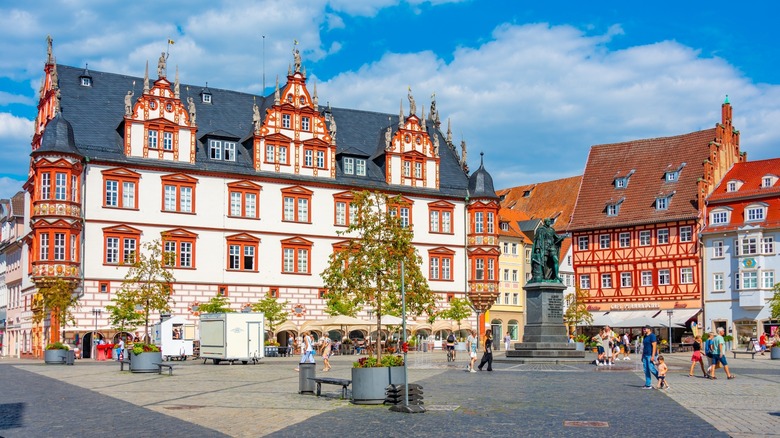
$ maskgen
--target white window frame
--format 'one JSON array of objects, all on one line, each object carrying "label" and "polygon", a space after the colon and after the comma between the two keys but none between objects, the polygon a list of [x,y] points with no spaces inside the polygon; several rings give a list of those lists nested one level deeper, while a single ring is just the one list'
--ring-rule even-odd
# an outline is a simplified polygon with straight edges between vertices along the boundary
[{"label": "white window frame", "polygon": [[601,288],[604,289],[609,289],[613,288],[612,277],[611,273],[602,273],[601,276]]},{"label": "white window frame", "polygon": [[680,229],[680,242],[691,242],[692,240],[692,227],[690,226],[681,226]]},{"label": "white window frame", "polygon": [[724,256],[724,242],[721,240],[716,240],[714,241],[713,242],[713,258],[723,258]]},{"label": "white window frame", "polygon": [[758,271],[742,271],[741,273],[742,289],[758,289]]},{"label": "white window frame", "polygon": [[668,210],[669,206],[669,197],[660,197],[656,198],[656,210]]},{"label": "white window frame", "polygon": [[621,287],[625,288],[629,288],[632,287],[632,277],[631,272],[623,272],[619,275],[621,275]]},{"label": "white window frame", "polygon": [[650,246],[652,242],[652,231],[650,230],[643,230],[639,231],[639,245],[642,246]]},{"label": "white window frame", "polygon": [[653,278],[652,271],[641,271],[640,275],[641,277],[641,286],[645,287],[649,286],[653,286]]},{"label": "white window frame", "polygon": [[729,223],[728,211],[724,210],[719,210],[712,213],[711,221],[712,225],[721,225]]},{"label": "white window frame", "polygon": [[692,284],[693,282],[693,268],[691,267],[684,267],[680,268],[680,283],[683,284]]},{"label": "white window frame", "polygon": [[622,248],[626,248],[630,247],[631,241],[630,233],[628,232],[621,232],[619,235],[619,247]]},{"label": "white window frame", "polygon": [[769,255],[774,255],[774,237],[772,236],[766,236],[768,237],[763,237],[761,240],[761,250],[762,254]]},{"label": "white window frame", "polygon": [[611,244],[611,239],[609,234],[603,234],[599,236],[599,245],[600,249],[609,249]]},{"label": "white window frame", "polygon": [[745,212],[745,222],[752,222],[763,221],[766,216],[766,208],[762,206],[757,206],[759,207],[753,206],[755,207],[748,207]]},{"label": "white window frame", "polygon": [[669,269],[660,269],[658,272],[658,285],[667,285],[671,284],[671,273]]},{"label": "white window frame", "polygon": [[669,242],[669,238],[670,234],[668,228],[661,228],[663,229],[658,229],[656,232],[656,236],[657,244],[661,245],[662,244],[668,244]]},{"label": "white window frame", "polygon": [[591,288],[590,275],[588,274],[580,274],[579,277],[579,284],[581,289],[589,289]]},{"label": "white window frame", "polygon": [[354,158],[348,157],[344,157],[342,161],[343,161],[343,168],[344,174],[349,175],[355,174],[354,173]]},{"label": "white window frame", "polygon": [[765,270],[761,272],[761,289],[772,289],[775,283],[774,276],[774,270]]},{"label": "white window frame", "polygon": [[579,236],[578,239],[578,249],[581,251],[585,251],[589,249],[589,236]]},{"label": "white window frame", "polygon": [[713,276],[713,291],[718,291],[716,292],[725,291],[724,284],[724,274],[722,273],[714,273]]}]

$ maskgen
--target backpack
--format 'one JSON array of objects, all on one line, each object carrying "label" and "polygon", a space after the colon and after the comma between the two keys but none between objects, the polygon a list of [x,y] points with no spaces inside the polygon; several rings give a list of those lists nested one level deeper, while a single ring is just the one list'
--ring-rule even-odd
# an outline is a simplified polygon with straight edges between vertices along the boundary
[{"label": "backpack", "polygon": [[447,338],[447,342],[449,343],[453,343],[455,342],[455,338],[454,334],[450,334]]},{"label": "backpack", "polygon": [[706,356],[710,357],[713,355],[714,351],[714,343],[712,339],[708,339],[705,343],[704,347],[705,353]]}]

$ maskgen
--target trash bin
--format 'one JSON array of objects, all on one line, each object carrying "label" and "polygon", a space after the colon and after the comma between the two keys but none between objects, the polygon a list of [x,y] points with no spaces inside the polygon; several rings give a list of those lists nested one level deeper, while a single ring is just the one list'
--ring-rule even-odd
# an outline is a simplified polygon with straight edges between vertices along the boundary
[{"label": "trash bin", "polygon": [[309,393],[314,394],[316,386],[315,381],[308,379],[316,377],[316,363],[299,363],[299,394]]},{"label": "trash bin", "polygon": [[69,350],[66,352],[65,363],[67,365],[74,365],[75,361],[75,350]]}]

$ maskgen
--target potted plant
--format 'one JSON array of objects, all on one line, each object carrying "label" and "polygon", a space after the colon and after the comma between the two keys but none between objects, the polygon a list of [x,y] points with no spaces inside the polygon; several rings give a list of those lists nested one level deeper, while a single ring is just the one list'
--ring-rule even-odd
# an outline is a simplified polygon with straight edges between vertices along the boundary
[{"label": "potted plant", "polygon": [[726,351],[730,351],[732,348],[733,335],[724,335],[723,337],[726,347]]},{"label": "potted plant", "polygon": [[575,347],[577,351],[585,351],[585,343],[589,340],[589,336],[585,334],[579,334],[574,337],[575,343]]},{"label": "potted plant", "polygon": [[[780,283],[778,283],[773,287],[774,293],[773,297],[769,300],[769,307],[771,319],[775,320],[780,319]],[[773,360],[780,360],[780,344],[775,341],[770,351],[770,358]],[[776,337],[773,339],[777,339]]]},{"label": "potted plant", "polygon": [[404,384],[403,356],[398,355],[387,354],[378,359],[373,355],[361,358],[357,362],[353,362],[352,375],[352,402],[355,404],[382,404],[386,396],[385,392],[388,385],[393,384]]},{"label": "potted plant", "polygon": [[150,315],[153,310],[159,313],[170,312],[172,300],[172,292],[171,285],[175,280],[171,272],[171,268],[175,263],[175,253],[162,252],[162,243],[158,240],[141,245],[145,252],[134,253],[134,259],[115,298],[116,307],[122,309],[130,307],[140,314],[140,319],[144,324],[144,333],[147,338],[134,343],[130,356],[130,370],[135,373],[158,372],[158,367],[154,364],[162,362],[162,354],[159,347],[148,341]]},{"label": "potted plant", "polygon": [[69,350],[70,350],[69,346],[58,341],[53,343],[49,343],[45,348],[44,357],[44,362],[47,364],[65,364],[67,360],[67,355]]}]

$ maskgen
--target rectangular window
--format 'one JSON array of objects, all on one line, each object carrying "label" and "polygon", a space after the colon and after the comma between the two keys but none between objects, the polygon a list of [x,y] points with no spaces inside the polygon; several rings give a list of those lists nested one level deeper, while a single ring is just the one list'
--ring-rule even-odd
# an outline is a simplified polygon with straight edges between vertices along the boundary
[{"label": "rectangular window", "polygon": [[67,188],[67,174],[58,172],[55,175],[55,200],[63,201],[66,200]]},{"label": "rectangular window", "polygon": [[222,142],[217,140],[209,140],[210,158],[213,160],[222,160]]},{"label": "rectangular window", "polygon": [[230,217],[257,218],[257,203],[258,191],[240,190],[237,187],[229,192],[230,200]]},{"label": "rectangular window", "polygon": [[486,228],[486,232],[489,234],[494,234],[495,232],[495,222],[494,213],[488,211],[487,215]]},{"label": "rectangular window", "polygon": [[741,273],[742,275],[742,283],[743,289],[756,289],[758,286],[758,276],[756,271],[746,271]]},{"label": "rectangular window", "polygon": [[305,116],[301,118],[301,129],[304,131],[309,131],[310,129],[310,118]]},{"label": "rectangular window", "polygon": [[282,253],[283,257],[282,264],[283,273],[302,274],[310,274],[309,267],[310,245],[303,243],[286,243],[282,242]]},{"label": "rectangular window", "polygon": [[495,260],[493,259],[488,259],[488,267],[487,272],[488,276],[488,280],[495,280]]},{"label": "rectangular window", "polygon": [[653,285],[652,280],[652,272],[650,271],[642,271],[641,274],[641,286],[651,286]]},{"label": "rectangular window", "polygon": [[599,238],[600,245],[600,249],[609,249],[611,241],[610,236],[611,235],[606,234],[604,235],[600,235]]},{"label": "rectangular window", "polygon": [[761,239],[762,252],[763,254],[772,255],[774,254],[774,238],[772,237],[765,237]]},{"label": "rectangular window", "polygon": [[265,161],[271,163],[275,162],[275,146],[271,145],[266,145]]},{"label": "rectangular window", "polygon": [[41,173],[40,197],[41,200],[49,200],[50,198],[51,183],[50,178],[51,173],[47,172],[43,172],[45,173]]},{"label": "rectangular window", "polygon": [[354,162],[355,162],[354,158],[346,157],[344,157],[342,161],[344,174],[350,175],[354,174]]},{"label": "rectangular window", "polygon": [[618,215],[618,211],[619,209],[617,204],[609,204],[608,206],[607,204],[606,212],[607,216],[616,216]]},{"label": "rectangular window", "polygon": [[683,284],[692,284],[693,282],[693,268],[689,267],[684,267],[680,269],[680,283]]},{"label": "rectangular window", "polygon": [[287,164],[287,147],[285,146],[280,146],[278,149],[279,153],[277,154],[279,155],[278,162],[281,164]]},{"label": "rectangular window", "polygon": [[173,133],[171,132],[163,132],[163,149],[168,151],[172,151],[173,149]]},{"label": "rectangular window", "polygon": [[739,273],[735,273],[734,276],[734,290],[739,290],[740,288],[740,275]]},{"label": "rectangular window", "polygon": [[308,249],[298,249],[297,272],[303,273],[308,272]]},{"label": "rectangular window", "polygon": [[40,234],[40,247],[39,260],[50,260],[49,251],[49,234]]},{"label": "rectangular window", "polygon": [[658,271],[658,284],[661,285],[669,285],[670,283],[670,270],[666,269],[662,269]]},{"label": "rectangular window", "polygon": [[658,229],[657,232],[657,243],[660,244],[668,244],[669,242],[669,229],[665,228],[663,229]]},{"label": "rectangular window", "polygon": [[66,243],[65,238],[65,233],[55,233],[54,244],[54,261],[65,261],[65,247]]},{"label": "rectangular window", "polygon": [[475,279],[478,280],[483,280],[485,279],[484,272],[484,259],[479,258],[475,260],[476,265],[475,266]]},{"label": "rectangular window", "polygon": [[235,142],[231,142],[225,141],[224,144],[224,160],[227,161],[235,161],[236,157],[236,144]]},{"label": "rectangular window", "polygon": [[668,208],[668,198],[664,197],[660,198],[656,198],[656,209],[659,210],[667,210]]},{"label": "rectangular window", "polygon": [[484,227],[483,216],[484,218],[483,212],[476,212],[475,215],[474,232],[478,234],[479,234],[483,233]]},{"label": "rectangular window", "polygon": [[106,240],[106,249],[105,264],[118,264],[119,245],[120,239],[116,237],[107,237]]},{"label": "rectangular window", "polygon": [[123,238],[122,243],[123,263],[127,264],[131,264],[135,263],[136,258],[137,244],[137,238]]},{"label": "rectangular window", "polygon": [[763,178],[762,179],[762,187],[764,188],[771,187],[772,185],[772,177],[765,177]]},{"label": "rectangular window", "polygon": [[291,196],[284,196],[283,205],[283,220],[293,222],[302,222],[306,223],[310,222],[309,209],[309,197],[297,196]]},{"label": "rectangular window", "polygon": [[683,242],[691,242],[692,240],[692,227],[690,226],[682,226],[684,227],[680,227],[680,241]]},{"label": "rectangular window", "polygon": [[752,255],[757,254],[758,243],[758,239],[755,237],[750,237],[748,238],[743,238],[742,242],[742,246],[741,255]]},{"label": "rectangular window", "polygon": [[403,176],[406,177],[410,177],[411,175],[411,162],[407,161],[404,161],[403,164]]},{"label": "rectangular window", "polygon": [[623,232],[619,234],[619,246],[622,248],[626,248],[630,246],[630,233],[626,232]]},{"label": "rectangular window", "polygon": [[438,233],[439,232],[440,224],[440,212],[437,210],[431,210],[429,216],[430,214],[430,232],[434,233]]},{"label": "rectangular window", "polygon": [[438,280],[440,277],[440,273],[439,258],[437,257],[431,257],[430,260],[430,279],[433,280]]},{"label": "rectangular window", "polygon": [[71,178],[71,200],[75,202],[78,202],[78,178],[76,175],[72,175]]},{"label": "rectangular window", "polygon": [[512,305],[519,305],[519,294],[517,293],[513,293],[512,296]]},{"label": "rectangular window", "polygon": [[229,257],[229,261],[228,270],[252,271],[256,271],[256,261],[257,243],[236,242],[228,245]]},{"label": "rectangular window", "polygon": [[157,149],[158,147],[158,132],[153,130],[149,130],[148,133],[148,141],[147,145],[148,149]]},{"label": "rectangular window", "polygon": [[355,174],[359,176],[365,176],[366,174],[366,160],[364,159],[356,159],[355,162]]},{"label": "rectangular window", "polygon": [[753,208],[748,208],[746,214],[746,221],[759,221],[764,220],[764,211],[765,211],[763,207],[757,207]]},{"label": "rectangular window", "polygon": [[132,209],[137,207],[135,199],[136,185],[137,183],[133,182],[126,181],[122,183],[122,208],[128,208]]},{"label": "rectangular window", "polygon": [[632,287],[632,280],[631,273],[629,272],[625,272],[621,273],[621,287],[628,288]]},{"label": "rectangular window", "polygon": [[325,152],[321,150],[317,150],[319,151],[316,151],[317,162],[317,168],[322,169],[326,168],[325,163]]},{"label": "rectangular window", "polygon": [[188,268],[192,267],[192,242],[180,242],[179,267]]},{"label": "rectangular window", "polygon": [[642,246],[649,246],[651,243],[651,231],[649,230],[644,230],[639,232],[639,245]]},{"label": "rectangular window", "polygon": [[728,223],[728,212],[726,211],[719,211],[712,213],[712,224],[715,225],[719,225]]},{"label": "rectangular window", "polygon": [[578,248],[581,252],[582,251],[588,250],[589,243],[588,236],[581,236],[579,237],[578,238]]},{"label": "rectangular window", "polygon": [[762,279],[762,286],[760,286],[764,289],[771,289],[773,288],[775,283],[774,280],[774,271],[762,271],[761,275]]},{"label": "rectangular window", "polygon": [[505,292],[504,295],[504,304],[507,305],[509,304],[509,295],[511,295],[507,292]]},{"label": "rectangular window", "polygon": [[291,127],[291,115],[289,114],[283,114],[282,117],[282,127],[288,129]]},{"label": "rectangular window", "polygon": [[519,273],[518,270],[512,270],[512,277],[511,281],[514,282],[518,282],[519,280],[519,276],[518,278]]},{"label": "rectangular window", "polygon": [[723,273],[716,273],[714,274],[713,275],[713,290],[716,291],[724,291],[724,277]]},{"label": "rectangular window", "polygon": [[415,167],[415,178],[418,179],[422,179],[422,163],[420,162],[416,162],[414,163]]},{"label": "rectangular window", "polygon": [[579,276],[579,280],[580,288],[583,289],[590,289],[590,276],[588,275],[581,275]]},{"label": "rectangular window", "polygon": [[715,240],[717,241],[713,241],[713,258],[722,258],[724,255],[724,242],[719,240]]},{"label": "rectangular window", "polygon": [[166,238],[163,242],[163,261],[166,266],[177,268],[195,268],[194,259],[194,246],[195,238],[191,237],[187,237],[185,238]]},{"label": "rectangular window", "polygon": [[119,194],[118,185],[118,181],[107,180],[105,183],[105,205],[111,207],[118,207],[118,192]]},{"label": "rectangular window", "polygon": [[450,257],[442,257],[441,261],[442,269],[442,280],[452,280],[451,271],[452,258]]},{"label": "rectangular window", "polygon": [[604,288],[612,288],[612,279],[611,274],[601,274],[601,287]]},{"label": "rectangular window", "polygon": [[[518,244],[516,243],[512,243],[511,246],[511,254],[515,256],[519,255],[518,254]],[[530,253],[527,253],[528,258],[530,261]]]}]

